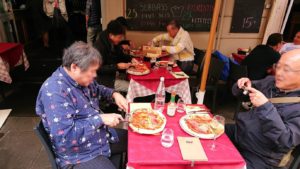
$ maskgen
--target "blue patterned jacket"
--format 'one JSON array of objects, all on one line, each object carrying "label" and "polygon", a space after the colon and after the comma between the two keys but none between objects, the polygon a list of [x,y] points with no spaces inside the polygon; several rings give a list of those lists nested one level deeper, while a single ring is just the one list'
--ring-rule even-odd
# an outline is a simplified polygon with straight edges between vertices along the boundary
[{"label": "blue patterned jacket", "polygon": [[51,140],[53,149],[56,155],[56,160],[60,167],[70,164],[74,164],[84,162],[92,159],[100,155],[109,157],[111,153],[110,151],[109,142],[117,142],[118,138],[115,130],[107,127],[103,122],[100,116],[101,111],[99,107],[99,99],[103,97],[108,100],[112,100],[113,90],[98,84],[97,82],[94,82],[87,87],[82,87],[71,78],[66,72],[63,67],[59,67],[43,84],[39,92],[36,103],[36,112],[41,118],[45,128],[49,135]]}]

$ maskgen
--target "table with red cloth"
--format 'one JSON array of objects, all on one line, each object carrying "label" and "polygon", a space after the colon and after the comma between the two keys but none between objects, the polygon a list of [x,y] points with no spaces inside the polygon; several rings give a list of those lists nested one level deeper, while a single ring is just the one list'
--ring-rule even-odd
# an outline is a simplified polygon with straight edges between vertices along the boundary
[{"label": "table with red cloth", "polygon": [[234,53],[232,53],[232,58],[237,62],[240,64],[241,64],[243,60],[248,56],[246,55]]},{"label": "table with red cloth", "polygon": [[[160,82],[160,77],[164,77],[165,79],[165,83],[164,81],[166,91],[170,93],[172,92],[176,92],[176,94],[182,98],[185,103],[190,104],[191,102],[191,95],[190,91],[189,82],[187,78],[175,78],[165,67],[161,67],[156,69],[151,69],[151,71],[149,74],[140,76],[134,75],[129,75],[128,77],[130,81],[127,95],[126,97],[129,102],[133,102],[133,99],[137,97],[141,97],[150,95],[155,94],[156,91]],[[172,68],[173,73],[174,72],[179,72],[181,71],[179,67]],[[150,63],[147,63],[147,66],[150,67]]]},{"label": "table with red cloth", "polygon": [[208,159],[208,161],[199,161],[195,162],[194,167],[191,167],[191,161],[184,161],[182,157],[177,139],[178,136],[187,137],[191,137],[180,128],[179,122],[180,118],[186,114],[184,113],[176,113],[174,117],[170,117],[166,115],[166,108],[165,106],[164,115],[166,116],[167,120],[166,128],[171,128],[174,132],[174,143],[172,147],[168,148],[163,147],[160,142],[161,134],[157,135],[144,135],[133,132],[131,129],[128,129],[128,158],[127,169],[194,169],[246,169],[246,164],[244,160],[238,151],[227,136],[226,134],[221,135],[220,137],[216,139],[217,151],[211,151],[209,146],[213,140],[199,139],[202,145]]},{"label": "table with red cloth", "polygon": [[12,81],[11,77],[9,73],[11,68],[18,66],[23,64],[26,71],[29,67],[29,63],[25,54],[23,47],[23,45],[18,43],[0,43],[0,81],[2,81],[8,83],[12,83]]}]

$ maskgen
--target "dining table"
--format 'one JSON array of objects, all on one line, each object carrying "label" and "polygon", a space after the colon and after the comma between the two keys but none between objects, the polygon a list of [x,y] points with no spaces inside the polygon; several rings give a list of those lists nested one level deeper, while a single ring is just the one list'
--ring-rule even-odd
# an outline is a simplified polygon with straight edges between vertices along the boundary
[{"label": "dining table", "polygon": [[[166,115],[167,107],[166,105],[163,113],[167,120],[165,128],[173,129],[174,133],[174,143],[172,147],[168,148],[163,147],[160,142],[161,138],[161,133],[157,134],[140,134],[133,131],[130,127],[128,130],[128,158],[127,169],[246,169],[246,165],[245,161],[237,149],[233,144],[225,133],[224,133],[215,140],[217,145],[215,150],[211,150],[210,146],[213,140],[209,139],[199,139],[201,143],[205,153],[207,157],[207,161],[195,161],[193,165],[191,161],[183,160],[177,137],[193,137],[188,134],[180,127],[179,123],[180,119],[187,113],[177,113],[172,117]],[[130,111],[140,103],[131,103],[129,107]],[[147,107],[145,102],[141,107]],[[205,105],[196,105],[201,106],[205,108]],[[154,105],[149,103],[150,107]]]},{"label": "dining table", "polygon": [[23,45],[19,43],[2,43],[4,42],[0,43],[0,81],[2,81],[6,83],[12,83],[12,79],[10,75],[10,70],[17,66],[22,65],[24,65],[24,69],[27,70],[29,67],[29,63],[26,55],[24,51]]},{"label": "dining table", "polygon": [[[191,96],[189,82],[188,78],[190,78],[186,75],[181,77],[175,76],[173,75],[177,73],[182,73],[181,69],[177,66],[171,68],[169,71],[167,67],[159,67],[151,68],[151,66],[149,62],[142,62],[150,69],[150,73],[145,75],[134,75],[128,74],[129,84],[129,86],[126,98],[128,102],[133,102],[135,97],[142,97],[155,94],[160,82],[160,77],[164,77],[165,81],[164,79],[165,90],[170,93],[175,92],[186,104],[190,104],[191,102]],[[168,57],[164,57],[160,60],[164,61],[168,60]]]}]

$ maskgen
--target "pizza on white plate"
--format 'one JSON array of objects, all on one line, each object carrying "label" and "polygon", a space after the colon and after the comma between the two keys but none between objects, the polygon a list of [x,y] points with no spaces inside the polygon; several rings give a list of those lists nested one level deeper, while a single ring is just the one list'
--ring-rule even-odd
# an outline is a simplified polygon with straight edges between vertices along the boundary
[{"label": "pizza on white plate", "polygon": [[154,134],[162,131],[164,128],[166,124],[166,117],[162,114],[155,111],[151,109],[146,109],[140,108],[142,109],[138,109],[131,113],[131,115],[129,121],[129,125],[133,130],[134,131],[143,134]]},{"label": "pizza on white plate", "polygon": [[130,50],[130,55],[131,55],[135,57],[141,57],[145,55],[141,50]]},{"label": "pizza on white plate", "polygon": [[167,67],[168,66],[168,62],[170,61],[160,61],[156,62],[157,66],[162,67]]},{"label": "pizza on white plate", "polygon": [[184,131],[193,136],[205,139],[213,139],[216,134],[216,138],[224,133],[224,125],[218,122],[213,120],[209,114],[190,114],[183,116],[180,120],[180,125]]},{"label": "pizza on white plate", "polygon": [[127,73],[134,75],[145,75],[150,73],[150,69],[144,64],[138,64],[136,65],[131,67],[127,69]]},{"label": "pizza on white plate", "polygon": [[153,53],[146,53],[146,57],[151,58],[158,58],[160,55],[161,54]]}]

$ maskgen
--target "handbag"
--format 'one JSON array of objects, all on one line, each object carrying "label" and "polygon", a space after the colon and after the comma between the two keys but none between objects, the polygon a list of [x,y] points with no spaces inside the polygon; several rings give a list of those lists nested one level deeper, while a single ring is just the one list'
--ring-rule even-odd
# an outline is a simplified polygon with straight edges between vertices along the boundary
[{"label": "handbag", "polygon": [[61,6],[60,4],[66,2],[64,1],[60,3],[59,2],[59,0],[55,0],[54,2],[53,17],[52,23],[54,27],[55,28],[60,29],[58,28],[63,28],[67,26],[67,19],[65,19],[65,16],[64,18],[62,11],[64,10],[61,10]]},{"label": "handbag", "polygon": [[47,17],[48,16],[49,18],[53,18],[55,14],[55,8],[59,9],[60,13],[59,15],[60,15],[65,19],[63,20],[68,21],[68,16],[65,3],[65,0],[43,0],[43,10]]}]

